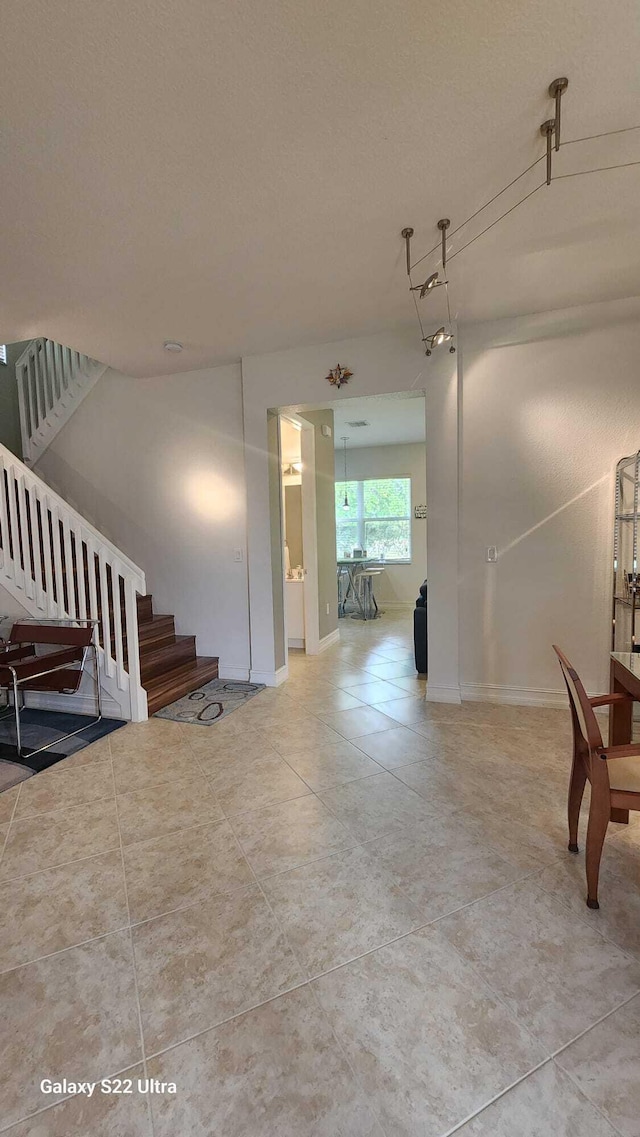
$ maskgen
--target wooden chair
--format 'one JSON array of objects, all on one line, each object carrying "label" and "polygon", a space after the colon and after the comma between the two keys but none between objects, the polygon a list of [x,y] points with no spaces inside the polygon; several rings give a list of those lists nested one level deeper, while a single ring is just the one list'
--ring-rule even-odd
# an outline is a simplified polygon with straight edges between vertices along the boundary
[{"label": "wooden chair", "polygon": [[604,745],[594,708],[615,704],[630,699],[626,694],[618,693],[589,698],[575,670],[559,648],[554,645],[569,695],[572,720],[574,749],[568,800],[569,852],[578,853],[578,821],[586,780],[592,784],[586,844],[587,907],[598,910],[598,880],[603,845],[609,821],[627,821],[629,810],[640,810],[640,743],[616,746]]},{"label": "wooden chair", "polygon": [[[31,757],[98,723],[102,717],[99,660],[95,628],[96,620],[53,620],[47,621],[23,620],[14,624],[5,647],[0,652],[0,688],[7,688],[7,708],[12,697],[16,726],[17,759]],[[63,735],[46,745],[25,753],[22,746],[21,713],[24,703],[24,692],[30,690],[72,694],[78,690],[91,652],[94,664],[93,679],[97,715],[78,729]],[[54,646],[58,649],[38,656],[36,646]]]}]

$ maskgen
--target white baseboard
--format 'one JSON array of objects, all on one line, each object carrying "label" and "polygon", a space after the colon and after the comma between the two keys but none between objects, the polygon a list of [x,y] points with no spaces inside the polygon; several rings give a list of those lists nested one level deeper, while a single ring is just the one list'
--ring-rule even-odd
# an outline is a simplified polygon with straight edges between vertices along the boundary
[{"label": "white baseboard", "polygon": [[[94,697],[88,694],[60,694],[31,691],[26,691],[26,706],[31,708],[95,716],[96,710],[96,705]],[[107,694],[103,690],[102,695],[102,713],[105,718],[123,719],[128,716],[123,715],[122,708]]]},{"label": "white baseboard", "polygon": [[340,642],[340,632],[338,628],[336,629],[320,640],[318,647],[318,653],[321,653],[333,645]]},{"label": "white baseboard", "polygon": [[568,705],[566,690],[538,689],[497,685],[463,684],[461,688],[462,700],[488,702],[512,705],[550,707],[566,709]]},{"label": "white baseboard", "polygon": [[219,678],[225,680],[240,681],[249,682],[249,669],[237,667],[219,666]]},{"label": "white baseboard", "polygon": [[460,688],[456,686],[440,686],[434,685],[427,681],[426,700],[435,702],[461,704],[461,695]]},{"label": "white baseboard", "polygon": [[252,669],[249,678],[251,683],[264,684],[270,687],[278,687],[288,679],[288,666],[286,665],[275,671],[263,671]]}]

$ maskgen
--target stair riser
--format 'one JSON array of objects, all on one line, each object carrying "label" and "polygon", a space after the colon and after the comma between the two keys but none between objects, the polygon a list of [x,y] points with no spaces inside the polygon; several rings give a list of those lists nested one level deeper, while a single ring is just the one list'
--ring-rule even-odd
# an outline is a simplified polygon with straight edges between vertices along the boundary
[{"label": "stair riser", "polygon": [[160,649],[152,654],[141,656],[141,677],[143,685],[148,680],[164,674],[182,666],[196,662],[195,637],[185,637]]}]

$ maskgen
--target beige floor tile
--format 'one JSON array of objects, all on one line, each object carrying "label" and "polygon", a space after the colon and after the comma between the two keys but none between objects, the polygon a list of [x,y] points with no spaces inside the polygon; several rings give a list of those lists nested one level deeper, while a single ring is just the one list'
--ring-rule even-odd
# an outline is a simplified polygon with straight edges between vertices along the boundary
[{"label": "beige floor tile", "polygon": [[222,821],[199,826],[125,848],[124,859],[129,905],[132,922],[144,920],[233,890],[253,882],[254,878],[228,822]]},{"label": "beige floor tile", "polygon": [[246,721],[244,717],[244,708],[240,708],[230,714],[208,726],[204,726],[200,724],[181,723],[181,737],[191,745],[198,745],[200,739],[211,739],[212,742],[233,741],[241,734],[253,734],[256,729],[253,721]]},{"label": "beige floor tile", "polygon": [[128,919],[121,856],[119,850],[15,879],[0,885],[0,906],[3,916],[0,926],[0,970],[6,970],[116,930],[127,925]]},{"label": "beige floor tile", "polygon": [[184,726],[180,722],[152,717],[141,723],[129,723],[124,727],[112,733],[110,739],[112,756],[115,757],[119,754],[133,753],[140,750],[165,745],[178,745],[183,739]]},{"label": "beige floor tile", "polygon": [[10,821],[13,814],[19,791],[21,785],[17,785],[0,793],[0,822]]},{"label": "beige floor tile", "polygon": [[375,708],[392,717],[398,722],[407,726],[411,726],[428,718],[429,706],[424,698],[413,696],[406,693],[398,699],[397,695],[374,704]]},{"label": "beige floor tile", "polygon": [[426,695],[427,682],[426,677],[421,677],[415,671],[411,674],[404,677],[397,677],[387,680],[400,690],[413,695],[424,698]]},{"label": "beige floor tile", "polygon": [[257,876],[261,878],[285,871],[353,845],[356,839],[317,797],[310,795],[233,817],[232,825],[247,858]]},{"label": "beige floor tile", "polygon": [[511,883],[523,875],[522,871],[507,862],[494,851],[469,838],[454,814],[445,821],[433,817],[421,825],[418,831],[405,835],[391,837],[367,846],[387,871],[390,878],[420,910],[423,923],[438,918]]},{"label": "beige floor tile", "polygon": [[[286,761],[314,792],[329,788],[382,772],[379,764],[364,755],[362,750],[346,740],[336,736],[340,740],[336,743],[309,748],[302,747],[295,752],[287,746]],[[385,737],[376,735],[367,738]]]},{"label": "beige floor tile", "polygon": [[309,694],[300,702],[307,710],[315,714],[322,714],[345,710],[349,710],[365,706],[366,702],[345,689],[333,687],[330,693],[317,696]]},{"label": "beige floor tile", "polygon": [[311,977],[386,943],[425,923],[419,909],[414,906],[382,863],[361,846],[264,881],[265,892],[294,950]]},{"label": "beige floor tile", "polygon": [[373,648],[373,654],[381,657],[381,661],[385,661],[409,663],[413,662],[413,653],[403,646],[395,646],[389,643],[383,643]]},{"label": "beige floor tile", "polygon": [[361,708],[320,715],[321,720],[332,729],[344,737],[350,740],[360,736],[390,729],[397,725],[396,721],[379,711],[368,706]]},{"label": "beige floor tile", "polygon": [[97,1086],[91,1098],[78,1094],[7,1130],[7,1137],[152,1137],[147,1095],[136,1090],[138,1079],[144,1080],[144,1067],[140,1065],[123,1072],[119,1077],[123,1080],[130,1079],[133,1083],[133,1092],[129,1094],[103,1094]]},{"label": "beige floor tile", "polygon": [[253,886],[138,925],[133,930],[135,957],[146,1052],[151,1053],[187,1038],[284,991],[301,982],[304,977],[259,888]]},{"label": "beige floor tile", "polygon": [[165,1081],[174,1080],[182,1091],[174,1097],[154,1097],[152,1104],[156,1137],[212,1137],[219,1134],[228,1137],[384,1137],[309,989],[301,989],[290,993],[175,1048],[149,1062],[149,1076]]},{"label": "beige floor tile", "polygon": [[380,774],[330,790],[323,791],[319,796],[328,807],[359,840],[366,841],[406,827],[414,827],[422,823],[430,814],[425,802],[416,794],[389,773]]},{"label": "beige floor tile", "polygon": [[227,816],[233,815],[309,794],[309,788],[276,752],[272,754],[256,758],[248,764],[243,764],[239,769],[232,763],[225,769],[219,769],[207,774],[213,791]]},{"label": "beige floor tile", "polygon": [[313,983],[345,1054],[385,1131],[397,1137],[438,1137],[535,1066],[543,1056],[541,1048],[512,1017],[479,977],[431,928],[414,933],[321,977]]},{"label": "beige floor tile", "polygon": [[390,769],[426,760],[436,755],[439,748],[430,743],[420,735],[404,726],[399,725],[389,730],[356,738],[354,745],[385,768]]},{"label": "beige floor tile", "polygon": [[540,887],[555,896],[608,939],[640,959],[640,856],[613,842],[606,842],[601,863],[599,886],[600,910],[590,911],[586,908],[586,881],[584,851],[577,856],[565,851],[558,862],[545,870],[538,880]]},{"label": "beige floor tile", "polygon": [[0,1046],[3,1076],[0,1082],[0,1116],[6,1126],[55,1101],[55,1097],[41,1094],[40,1083],[43,1077],[81,1081],[100,1079],[139,1062],[141,1058],[140,1037],[129,931],[124,931],[60,953],[0,975],[0,1000],[3,1016],[2,1040]]},{"label": "beige floor tile", "polygon": [[471,764],[461,768],[451,768],[446,761],[434,757],[425,761],[399,767],[394,770],[395,777],[404,784],[412,788],[423,800],[430,813],[458,811],[468,806],[488,805],[495,809],[496,805],[495,792],[490,783],[483,782]]},{"label": "beige floor tile", "polygon": [[126,754],[120,754],[114,757],[113,765],[116,790],[119,794],[153,787],[162,783],[177,780],[200,780],[202,771],[188,744],[184,742],[176,744],[164,744]]},{"label": "beige floor tile", "polygon": [[476,802],[471,805],[466,801],[460,823],[468,834],[495,851],[507,861],[526,872],[538,870],[564,857],[566,850],[566,842],[559,842],[544,832],[532,826],[511,820],[505,811],[498,810],[493,802],[489,805]]},{"label": "beige floor tile", "polygon": [[504,889],[442,920],[438,926],[451,944],[481,972],[486,980],[528,1028],[550,1051],[566,1043],[640,988],[640,965],[609,943],[586,921],[576,916],[561,903],[527,879]]},{"label": "beige floor tile", "polygon": [[112,769],[110,761],[101,761],[87,766],[65,770],[61,763],[37,774],[20,786],[20,793],[13,819],[44,813],[53,812],[106,798],[113,798],[114,788]]},{"label": "beige floor tile", "polygon": [[553,1062],[548,1062],[457,1131],[457,1137],[616,1137],[616,1133],[577,1089],[568,1077],[555,1067]]},{"label": "beige floor tile", "polygon": [[368,665],[367,670],[377,678],[390,681],[400,678],[411,677],[416,675],[415,667],[411,661],[405,662],[381,662]]},{"label": "beige floor tile", "polygon": [[369,705],[382,703],[385,701],[398,701],[398,691],[392,684],[380,679],[371,678],[365,683],[360,683],[346,688],[347,692],[358,698],[361,702]]},{"label": "beige floor tile", "polygon": [[325,748],[333,748],[345,741],[344,736],[332,729],[319,719],[314,719],[314,725],[302,730],[295,728],[282,728],[278,731],[270,731],[269,740],[279,754],[287,759],[294,757],[303,750],[311,748],[319,751]]},{"label": "beige floor tile", "polygon": [[59,764],[61,769],[68,769],[75,768],[99,761],[107,761],[111,759],[110,740],[111,735],[108,734],[89,745],[68,756]]},{"label": "beige floor tile", "polygon": [[368,682],[372,677],[364,667],[345,665],[338,664],[330,670],[330,681],[337,687],[344,689]]},{"label": "beige floor tile", "polygon": [[93,855],[119,847],[119,838],[115,802],[112,798],[98,801],[48,814],[43,814],[13,822],[0,864],[0,880],[10,879],[70,861]]},{"label": "beige floor tile", "polygon": [[123,846],[159,837],[192,826],[222,819],[224,815],[204,776],[199,782],[180,782],[166,783],[143,790],[119,795],[117,800],[120,828]]},{"label": "beige floor tile", "polygon": [[250,765],[255,759],[275,754],[275,748],[264,736],[255,731],[237,736],[234,740],[228,739],[216,744],[215,740],[202,739],[190,747],[204,773],[211,774],[226,770],[232,766],[239,769]]},{"label": "beige floor tile", "polygon": [[640,995],[630,1002],[616,1011],[557,1056],[556,1062],[567,1072],[582,1091],[602,1112],[623,1137],[640,1137]]}]

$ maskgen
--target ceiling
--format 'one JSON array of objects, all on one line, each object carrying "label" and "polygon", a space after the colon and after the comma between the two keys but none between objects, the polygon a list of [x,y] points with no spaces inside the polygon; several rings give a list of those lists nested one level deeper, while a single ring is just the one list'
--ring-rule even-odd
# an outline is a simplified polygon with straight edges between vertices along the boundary
[{"label": "ceiling", "polygon": [[[425,442],[425,412],[424,397],[421,393],[398,397],[374,397],[346,400],[333,404],[335,449],[339,449],[343,446],[342,438],[347,436],[347,449],[363,447],[408,443]],[[368,424],[363,427],[353,427],[350,423],[364,421]],[[416,398],[422,400],[418,404]]]},{"label": "ceiling", "polygon": [[[417,253],[435,244],[437,218],[448,215],[454,227],[541,154],[540,123],[552,112],[545,88],[556,75],[570,76],[562,119],[567,140],[639,124],[640,116],[640,11],[636,0],[527,0],[399,0],[272,0],[267,4],[252,0],[111,0],[23,0],[3,11],[1,89],[3,108],[3,238],[0,249],[0,339],[9,342],[46,334],[133,375],[187,370],[251,354],[399,327],[415,318],[406,283],[400,228],[414,225]],[[640,166],[559,181],[544,189],[450,264],[452,304],[462,320],[476,320],[640,293]],[[640,131],[564,148],[558,156],[564,170],[640,159]],[[429,331],[442,303],[441,291],[423,302]],[[451,253],[484,225],[484,215],[451,242]],[[165,354],[162,341],[176,339],[185,345],[180,356]],[[497,203],[513,204],[524,181]]]}]

